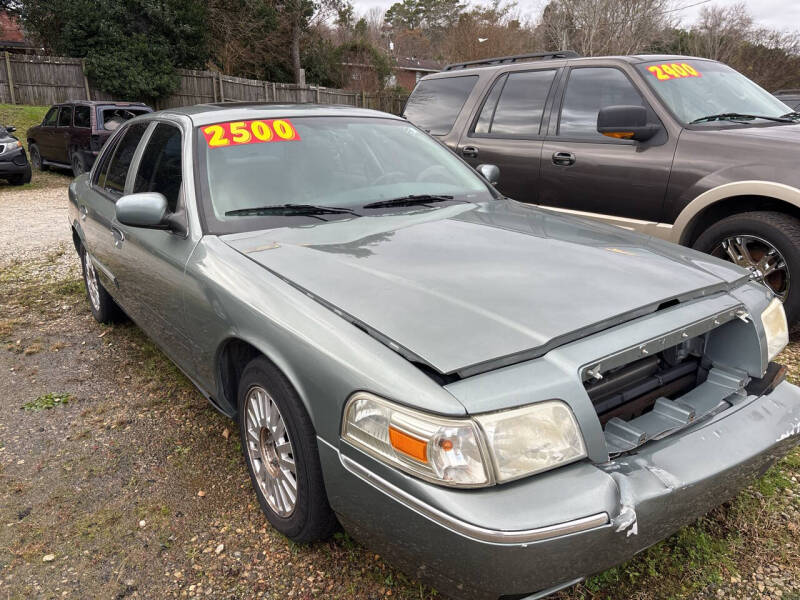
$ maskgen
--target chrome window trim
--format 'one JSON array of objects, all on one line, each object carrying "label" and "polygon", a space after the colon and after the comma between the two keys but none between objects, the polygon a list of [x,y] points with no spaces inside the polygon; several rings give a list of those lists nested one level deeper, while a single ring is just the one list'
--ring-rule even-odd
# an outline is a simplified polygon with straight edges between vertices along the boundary
[{"label": "chrome window trim", "polygon": [[451,516],[423,502],[373,473],[355,461],[340,454],[340,461],[346,470],[368,484],[437,524],[461,535],[477,541],[498,544],[522,544],[546,540],[562,536],[586,531],[610,524],[609,514],[603,512],[577,519],[543,527],[524,530],[495,530],[474,525]]}]

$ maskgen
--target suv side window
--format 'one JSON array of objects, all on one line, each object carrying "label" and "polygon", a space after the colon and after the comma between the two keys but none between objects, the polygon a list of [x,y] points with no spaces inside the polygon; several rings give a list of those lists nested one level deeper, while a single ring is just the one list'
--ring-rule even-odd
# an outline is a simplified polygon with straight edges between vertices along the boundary
[{"label": "suv side window", "polygon": [[117,197],[121,196],[124,192],[125,184],[130,165],[137,147],[149,124],[145,122],[132,125],[122,134],[123,136],[117,145],[109,164],[107,172],[99,177],[98,184],[106,191]]},{"label": "suv side window", "polygon": [[539,135],[545,105],[556,73],[555,69],[534,71],[513,72],[495,82],[493,87],[487,98],[475,127],[475,133],[506,137],[529,137]]},{"label": "suv side window", "polygon": [[597,131],[597,115],[601,108],[617,105],[634,105],[647,106],[639,93],[622,71],[612,67],[593,67],[589,68],[575,68],[571,70],[561,110],[558,135],[563,137],[608,139]]},{"label": "suv side window", "polygon": [[47,113],[42,123],[43,126],[55,126],[57,121],[59,107],[56,106],[51,108]]},{"label": "suv side window", "polygon": [[168,207],[171,212],[176,211],[182,180],[182,135],[179,128],[165,123],[158,123],[151,135],[142,155],[139,168],[136,174],[133,193],[150,192],[157,192],[163,194],[167,200]]},{"label": "suv side window", "polygon": [[90,122],[90,108],[87,106],[76,106],[74,114],[74,126],[81,128],[89,128],[91,123]]},{"label": "suv side window", "polygon": [[72,125],[73,106],[62,106],[59,113],[58,122],[58,127],[68,127]]},{"label": "suv side window", "polygon": [[415,88],[408,100],[403,114],[411,123],[433,135],[445,135],[450,132],[464,104],[478,80],[478,75],[442,78],[421,81]]}]

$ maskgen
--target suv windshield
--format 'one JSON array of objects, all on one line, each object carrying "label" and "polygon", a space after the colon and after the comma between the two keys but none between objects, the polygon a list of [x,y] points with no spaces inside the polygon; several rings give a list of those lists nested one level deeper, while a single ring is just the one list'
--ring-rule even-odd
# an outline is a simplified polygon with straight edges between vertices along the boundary
[{"label": "suv windshield", "polygon": [[413,126],[403,121],[379,118],[319,117],[300,117],[220,123],[199,128],[196,137],[201,165],[205,165],[204,206],[207,226],[217,233],[251,230],[288,225],[287,217],[326,220],[395,211],[426,210],[451,202],[473,202],[489,200],[492,196],[486,183],[447,149]]},{"label": "suv windshield", "polygon": [[[722,63],[688,58],[680,62],[668,62],[660,61],[641,64],[637,67],[661,99],[684,124],[711,117],[721,116],[727,121],[754,123],[761,122],[757,117],[779,118],[792,111],[789,107],[743,75]],[[704,123],[716,123],[717,119],[709,119]]]}]

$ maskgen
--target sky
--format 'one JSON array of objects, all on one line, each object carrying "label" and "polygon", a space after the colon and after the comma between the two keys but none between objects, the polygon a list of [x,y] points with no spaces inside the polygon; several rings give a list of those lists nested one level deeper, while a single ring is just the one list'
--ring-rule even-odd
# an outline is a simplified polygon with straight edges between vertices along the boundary
[{"label": "sky", "polygon": [[[800,31],[800,0],[744,0],[746,6],[757,25],[783,30]],[[676,7],[687,7],[674,13],[679,16],[685,26],[696,20],[704,5],[690,6],[701,0],[676,0]],[[375,7],[385,9],[392,5],[396,0],[352,0],[357,13],[364,13]],[[518,0],[518,6],[523,16],[538,17],[546,0]],[[707,5],[733,5],[743,0],[711,0],[703,4]]]}]

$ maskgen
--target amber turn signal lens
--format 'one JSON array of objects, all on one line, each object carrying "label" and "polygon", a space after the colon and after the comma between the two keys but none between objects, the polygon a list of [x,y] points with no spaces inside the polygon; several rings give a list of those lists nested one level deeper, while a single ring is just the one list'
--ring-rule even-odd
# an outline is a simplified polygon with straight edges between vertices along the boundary
[{"label": "amber turn signal lens", "polygon": [[389,435],[391,444],[394,449],[416,460],[424,463],[428,463],[427,454],[427,442],[420,440],[397,429],[389,426]]},{"label": "amber turn signal lens", "polygon": [[628,139],[633,138],[634,132],[629,132],[621,131],[619,132],[603,132],[603,135],[609,137],[619,139]]}]

